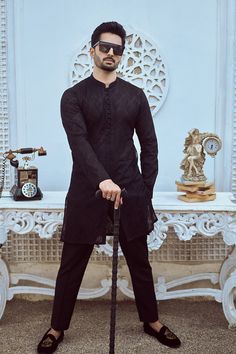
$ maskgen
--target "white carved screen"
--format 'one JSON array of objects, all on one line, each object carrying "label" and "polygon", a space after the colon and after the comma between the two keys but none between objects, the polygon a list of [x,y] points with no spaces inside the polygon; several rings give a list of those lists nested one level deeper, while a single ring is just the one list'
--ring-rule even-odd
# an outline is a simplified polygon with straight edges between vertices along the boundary
[{"label": "white carved screen", "polygon": [[[222,0],[222,9],[225,5],[225,17],[224,21],[225,27],[225,41],[226,45],[224,48],[227,55],[227,76],[228,80],[226,86],[222,88],[222,93],[224,94],[226,101],[226,105],[230,106],[229,110],[225,109],[224,124],[226,127],[227,116],[231,121],[229,127],[226,131],[228,135],[228,137],[231,132],[232,145],[233,146],[229,145],[232,150],[230,151],[231,159],[230,164],[231,162],[231,185],[230,185],[233,196],[232,200],[236,203],[236,1],[231,1],[227,2],[227,7]],[[222,72],[225,76],[225,67]],[[224,170],[222,178],[224,177]]]},{"label": "white carved screen", "polygon": [[[235,87],[236,83],[236,60],[234,64],[235,65],[234,70],[234,96],[233,115],[233,134],[232,141],[233,139],[232,146],[232,191],[234,195],[234,199],[236,202],[236,91]],[[236,49],[235,50],[236,52]]]},{"label": "white carved screen", "polygon": [[[236,38],[236,27],[234,30],[234,66],[233,71],[234,69],[233,76],[233,100],[232,104],[233,108],[232,125],[232,173],[232,191],[234,195],[234,199],[236,202],[236,46],[235,42]],[[235,23],[235,28],[236,26],[236,21]]]},{"label": "white carved screen", "polygon": [[[0,174],[2,171],[2,166],[3,158],[2,153],[9,149],[9,128],[8,105],[8,94],[7,71],[7,4],[6,0],[0,0]],[[4,190],[10,190],[10,173],[9,164],[6,164]],[[1,180],[1,174],[0,177]]]},{"label": "white carved screen", "polygon": [[[161,107],[165,100],[167,94],[169,81],[166,61],[163,56],[158,45],[154,41],[143,34],[135,30],[126,30],[127,33],[125,50],[120,64],[117,70],[117,75],[143,89],[148,99],[153,117]],[[92,61],[90,57],[89,50],[91,43],[89,40],[80,45],[72,61],[72,65],[70,73],[70,82],[72,86],[89,76],[92,72]]]}]

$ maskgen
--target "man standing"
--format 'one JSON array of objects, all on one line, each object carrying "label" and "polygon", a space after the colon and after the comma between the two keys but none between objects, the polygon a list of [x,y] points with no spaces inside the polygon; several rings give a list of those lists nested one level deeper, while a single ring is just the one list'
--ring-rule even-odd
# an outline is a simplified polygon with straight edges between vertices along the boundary
[{"label": "man standing", "polygon": [[[143,323],[144,331],[166,345],[177,348],[180,344],[178,337],[159,321],[151,267],[148,260],[147,236],[153,229],[153,224],[157,219],[151,202],[154,185],[158,171],[158,145],[150,109],[145,95],[141,89],[118,77],[116,71],[124,52],[126,32],[118,22],[106,22],[97,27],[92,34],[90,54],[94,62],[93,74],[64,92],[61,102],[61,116],[71,150],[73,161],[73,167],[70,185],[65,202],[65,210],[61,238],[64,243],[59,271],[57,276],[51,324],[51,328],[44,335],[37,348],[39,353],[51,353],[55,351],[59,342],[63,340],[64,330],[68,329],[81,282],[94,245],[105,243],[107,217],[113,218],[113,208],[120,208],[120,244],[128,265],[131,276],[139,318]],[[133,140],[134,129],[139,139],[141,148],[141,173],[138,166],[138,159]],[[121,191],[125,187],[128,196],[122,201]],[[95,193],[100,188],[103,198],[97,200]]]}]

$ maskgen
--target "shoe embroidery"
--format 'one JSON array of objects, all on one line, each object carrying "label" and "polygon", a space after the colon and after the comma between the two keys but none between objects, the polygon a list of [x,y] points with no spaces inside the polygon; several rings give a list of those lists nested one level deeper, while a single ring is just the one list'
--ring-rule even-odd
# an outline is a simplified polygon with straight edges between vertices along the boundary
[{"label": "shoe embroidery", "polygon": [[176,335],[167,328],[168,329],[166,329],[164,334],[167,339],[176,339],[177,338]]},{"label": "shoe embroidery", "polygon": [[50,337],[48,337],[42,342],[42,346],[45,347],[50,347],[52,345],[53,341]]}]

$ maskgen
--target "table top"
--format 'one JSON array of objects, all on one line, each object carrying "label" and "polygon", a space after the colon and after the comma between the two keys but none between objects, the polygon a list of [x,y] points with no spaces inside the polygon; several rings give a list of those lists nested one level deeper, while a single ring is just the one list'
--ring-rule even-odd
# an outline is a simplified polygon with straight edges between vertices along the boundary
[{"label": "table top", "polygon": [[[163,211],[175,211],[198,212],[202,211],[206,212],[217,211],[229,211],[236,212],[236,203],[233,202],[233,194],[228,192],[220,192],[216,194],[216,199],[213,201],[204,202],[188,203],[180,200],[176,197],[184,193],[178,192],[155,192],[152,200],[154,208],[156,212]],[[18,210],[16,209],[35,210],[49,209],[52,210],[60,210],[64,209],[64,204],[67,191],[43,191],[43,200],[15,201],[9,196],[4,196],[4,193],[0,201],[0,209],[11,209]]]}]

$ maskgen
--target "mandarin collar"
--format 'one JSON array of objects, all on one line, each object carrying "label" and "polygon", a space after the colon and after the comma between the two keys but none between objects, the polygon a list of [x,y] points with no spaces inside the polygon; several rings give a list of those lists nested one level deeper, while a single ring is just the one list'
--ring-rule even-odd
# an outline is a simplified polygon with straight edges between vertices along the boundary
[{"label": "mandarin collar", "polygon": [[94,83],[99,86],[103,88],[110,88],[116,86],[116,85],[118,81],[118,77],[117,76],[115,81],[114,79],[114,81],[110,83],[108,87],[106,87],[106,84],[96,79],[93,75],[92,73],[90,77],[92,79],[93,83]]}]

